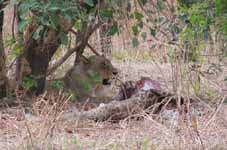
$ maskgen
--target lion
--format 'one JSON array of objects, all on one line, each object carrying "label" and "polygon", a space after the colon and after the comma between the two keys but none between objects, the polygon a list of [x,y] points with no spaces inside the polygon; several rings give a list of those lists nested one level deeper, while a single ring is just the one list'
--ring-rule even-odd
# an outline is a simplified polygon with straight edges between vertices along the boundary
[{"label": "lion", "polygon": [[65,87],[75,94],[74,95],[78,101],[85,100],[90,98],[91,99],[111,99],[111,97],[108,88],[109,88],[111,84],[111,80],[114,76],[118,74],[118,70],[114,67],[110,61],[103,56],[99,56],[95,55],[96,56],[91,56],[87,59],[79,62],[79,63],[74,65],[65,75],[63,78],[63,80]]}]

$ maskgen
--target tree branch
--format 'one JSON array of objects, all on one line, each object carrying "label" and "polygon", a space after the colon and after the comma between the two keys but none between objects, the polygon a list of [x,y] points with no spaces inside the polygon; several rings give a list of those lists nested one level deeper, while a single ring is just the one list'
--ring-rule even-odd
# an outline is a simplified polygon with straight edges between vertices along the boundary
[{"label": "tree branch", "polygon": [[94,25],[90,25],[88,28],[87,32],[83,35],[85,36],[79,40],[81,41],[78,41],[77,46],[73,48],[68,50],[66,54],[58,61],[49,69],[48,68],[47,76],[51,74],[61,65],[75,52],[79,51],[79,50],[87,45],[88,40],[94,31],[96,31],[96,29],[100,27],[101,23],[99,21],[98,23]]},{"label": "tree branch", "polygon": [[82,48],[82,43],[79,44],[79,45],[73,48],[69,49],[65,55],[58,61],[49,69],[48,68],[47,75],[47,76],[51,74],[61,65],[69,58],[72,54],[80,49],[81,46]]},{"label": "tree branch", "polygon": [[87,45],[93,53],[97,55],[97,56],[101,56],[88,42]]},{"label": "tree branch", "polygon": [[103,121],[107,120],[118,121],[126,118],[130,116],[131,115],[141,112],[155,104],[156,101],[158,97],[155,95],[151,96],[153,97],[147,98],[133,97],[123,101],[113,101],[107,104],[105,104],[96,108],[92,109],[88,111],[83,111],[73,110],[65,113],[65,114],[60,118],[64,120],[77,119],[88,119],[98,121]]}]

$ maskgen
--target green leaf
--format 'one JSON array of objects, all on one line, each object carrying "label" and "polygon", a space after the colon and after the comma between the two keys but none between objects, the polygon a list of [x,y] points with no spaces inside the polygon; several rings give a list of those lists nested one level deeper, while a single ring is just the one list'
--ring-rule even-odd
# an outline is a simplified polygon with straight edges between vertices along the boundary
[{"label": "green leaf", "polygon": [[139,0],[139,2],[140,4],[145,5],[147,2],[147,0]]},{"label": "green leaf", "polygon": [[204,30],[203,32],[203,36],[205,40],[208,40],[210,36],[210,32],[208,30]]},{"label": "green leaf", "polygon": [[92,86],[96,84],[100,84],[102,83],[102,79],[101,75],[97,72],[93,70],[89,70],[88,73],[88,79],[84,80],[82,80],[80,79],[79,81],[81,84],[88,92],[92,90]]},{"label": "green leaf", "polygon": [[156,7],[158,12],[160,12],[165,8],[163,0],[157,0],[157,6]]},{"label": "green leaf", "polygon": [[41,25],[40,25],[35,32],[34,32],[32,37],[34,37],[32,38],[36,40],[40,38],[40,35],[41,31],[45,28]]},{"label": "green leaf", "polygon": [[134,15],[135,19],[140,20],[144,17],[142,13],[138,12],[135,12]]},{"label": "green leaf", "polygon": [[52,11],[57,12],[55,11],[61,10],[61,8],[56,6],[52,6],[54,7],[50,7],[49,10]]},{"label": "green leaf", "polygon": [[49,16],[45,15],[47,16],[39,17],[38,16],[36,17],[39,22],[43,25],[46,26],[50,26],[51,24],[50,25],[50,20]]},{"label": "green leaf", "polygon": [[26,76],[25,78],[24,76],[22,83],[22,87],[28,90],[34,87],[37,87],[37,83],[35,79],[35,77],[30,76]]},{"label": "green leaf", "polygon": [[150,33],[154,38],[156,35],[156,30],[152,28],[150,28]]},{"label": "green leaf", "polygon": [[16,43],[14,47],[13,54],[15,54],[17,56],[21,54],[23,52],[23,48],[22,45],[17,44]]},{"label": "green leaf", "polygon": [[89,72],[89,75],[88,73],[89,77],[90,83],[95,84],[101,84],[102,83],[102,79],[101,75],[97,72]]},{"label": "green leaf", "polygon": [[119,32],[118,26],[116,25],[114,25],[110,28],[109,28],[106,34],[108,36],[112,36]]},{"label": "green leaf", "polygon": [[51,26],[52,27],[55,29],[57,29],[58,23],[58,17],[55,15],[50,15],[49,18]]},{"label": "green leaf", "polygon": [[21,32],[25,29],[28,24],[28,22],[24,20],[20,21],[18,25],[19,31],[21,31]]},{"label": "green leaf", "polygon": [[81,30],[82,26],[82,21],[81,20],[77,20],[74,25],[74,26],[77,30]]},{"label": "green leaf", "polygon": [[141,36],[143,40],[144,41],[145,41],[147,37],[147,33],[146,32],[142,32],[141,35]]},{"label": "green leaf", "polygon": [[133,47],[137,47],[139,44],[139,40],[138,42],[137,38],[133,38],[132,41],[132,43]]},{"label": "green leaf", "polygon": [[5,45],[6,47],[10,47],[14,45],[15,43],[16,45],[16,39],[11,37],[12,38],[6,39]]},{"label": "green leaf", "polygon": [[62,89],[63,89],[64,85],[65,84],[61,81],[56,80],[50,83],[51,88],[55,89],[59,89],[57,90]]},{"label": "green leaf", "polygon": [[80,80],[79,82],[81,83],[83,87],[87,92],[91,92],[92,88],[91,82],[90,84],[89,81],[85,80]]},{"label": "green leaf", "polygon": [[134,25],[136,26],[132,26],[132,31],[135,36],[136,36],[140,33],[139,32],[138,26]]},{"label": "green leaf", "polygon": [[216,14],[219,15],[223,14],[227,12],[227,1],[225,0],[216,0],[215,2]]},{"label": "green leaf", "polygon": [[92,0],[84,0],[84,3],[90,6],[90,7],[94,7],[94,1]]},{"label": "green leaf", "polygon": [[100,15],[100,17],[104,20],[108,20],[113,18],[113,10],[111,9],[103,9],[105,10],[101,10]]},{"label": "green leaf", "polygon": [[61,44],[66,45],[68,44],[68,38],[67,33],[66,35],[63,31],[61,34],[60,41],[61,39]]}]

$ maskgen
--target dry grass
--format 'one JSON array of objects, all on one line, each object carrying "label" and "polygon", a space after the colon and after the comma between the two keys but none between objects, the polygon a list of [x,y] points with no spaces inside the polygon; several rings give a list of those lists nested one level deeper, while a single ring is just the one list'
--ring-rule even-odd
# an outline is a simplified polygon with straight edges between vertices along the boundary
[{"label": "dry grass", "polygon": [[[117,123],[103,122],[94,122],[85,120],[80,122],[76,120],[59,120],[62,113],[75,105],[68,104],[67,97],[54,95],[49,97],[49,101],[45,101],[42,97],[36,99],[37,102],[33,104],[33,109],[25,113],[24,108],[19,107],[13,108],[9,108],[1,110],[0,128],[0,149],[7,149],[11,150],[18,149],[49,149],[60,150],[64,149],[99,150],[137,150],[139,149],[148,150],[152,149],[157,150],[182,150],[180,149],[195,150],[200,149],[219,150],[226,149],[227,145],[227,107],[223,104],[225,96],[218,97],[218,103],[214,109],[207,104],[200,103],[191,107],[190,115],[187,121],[184,116],[179,116],[178,110],[166,110],[167,112],[158,116],[152,115],[148,115],[144,113],[138,114],[143,119],[137,120],[128,118]],[[120,76],[124,80],[130,79],[135,80],[142,76],[147,76],[162,81],[163,89],[167,85],[171,91],[171,65],[160,65],[149,63],[124,63],[114,62],[122,71]],[[212,76],[209,76],[209,82],[220,82],[221,77],[212,80]],[[199,115],[194,113],[202,113]],[[197,109],[203,109],[200,111]],[[167,111],[173,111],[170,113]],[[32,110],[33,114],[30,113]]]},{"label": "dry grass", "polygon": [[[181,120],[179,125],[175,126],[159,123],[161,122],[155,120],[150,116],[143,114],[144,119],[136,121],[134,120],[124,120],[116,124],[112,124],[108,122],[97,123],[85,121],[78,124],[78,122],[70,120],[66,120],[62,121],[51,115],[51,111],[50,114],[34,116],[27,114],[24,119],[21,119],[20,109],[7,109],[7,111],[11,111],[15,114],[5,113],[7,114],[1,114],[2,119],[0,120],[1,132],[0,145],[1,149],[60,149],[87,149],[85,150],[95,149],[99,150],[104,149],[136,149],[174,149],[203,149],[201,142],[203,143],[206,149],[225,149],[227,146],[227,123],[226,121],[227,117],[226,106],[222,106],[220,110],[209,124],[208,123],[210,118],[209,113],[201,117],[197,118],[198,131],[199,135],[193,126],[184,122]],[[199,138],[200,135],[201,140]]]},{"label": "dry grass", "polygon": [[[42,98],[38,98],[34,104],[32,110],[26,110],[20,107],[0,109],[0,149],[5,150],[25,149],[44,150],[48,149],[59,150],[123,150],[195,150],[203,149],[212,150],[222,150],[227,149],[227,107],[224,103],[226,91],[226,86],[224,80],[227,70],[225,67],[224,70],[218,74],[201,76],[201,89],[197,95],[202,95],[202,102],[191,107],[190,115],[185,117],[179,115],[178,110],[166,110],[166,112],[158,116],[152,115],[148,115],[144,113],[138,114],[142,119],[138,120],[126,119],[114,124],[109,122],[94,122],[85,120],[80,122],[76,120],[60,120],[61,113],[75,106],[71,104],[69,106],[67,97],[62,97],[54,95],[47,101]],[[152,59],[152,61],[135,62],[127,61],[140,57],[136,55],[136,57],[131,59],[126,58],[126,62],[122,63],[117,61],[113,62],[121,71],[120,77],[123,81],[130,80],[136,80],[143,76],[147,76],[153,79],[160,81],[164,90],[169,91],[173,91],[173,85],[176,81],[174,77],[176,69],[170,64],[164,64],[157,63],[165,56],[169,47],[162,50],[157,49],[154,57],[158,57],[156,62],[151,56],[142,57],[141,59],[146,60]],[[190,92],[184,93],[187,86],[191,86],[189,81],[193,81],[196,72],[192,71],[185,76],[180,90],[184,95],[197,93],[190,88]],[[10,37],[12,15],[5,18],[4,31],[5,40]],[[55,75],[62,75],[69,66],[67,61],[59,70]],[[124,49],[118,40],[115,45],[114,49]],[[123,50],[123,56],[116,56],[120,58],[129,57]],[[187,65],[182,67],[183,72],[188,69]],[[97,45],[97,39],[95,36],[93,45]],[[137,49],[137,54],[141,54],[141,49]],[[207,66],[203,66],[202,71],[207,70]],[[210,101],[215,102],[215,105],[210,106]],[[7,11],[12,14],[12,9]],[[8,55],[10,50],[6,50]],[[205,99],[211,100],[204,102]],[[117,37],[120,41],[122,39]]]}]

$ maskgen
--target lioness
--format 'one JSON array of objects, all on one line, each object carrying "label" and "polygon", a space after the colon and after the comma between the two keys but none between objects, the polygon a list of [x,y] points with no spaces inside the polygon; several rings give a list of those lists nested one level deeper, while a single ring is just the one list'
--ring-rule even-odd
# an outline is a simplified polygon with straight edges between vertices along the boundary
[{"label": "lioness", "polygon": [[113,75],[117,75],[118,73],[117,69],[112,65],[110,61],[103,56],[90,56],[86,61],[82,61],[78,64],[73,66],[65,75],[63,79],[66,88],[71,90],[75,95],[75,97],[79,100],[85,100],[88,98],[101,98],[108,97],[108,93],[104,90],[108,89],[105,87],[111,84],[111,79]]}]

